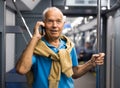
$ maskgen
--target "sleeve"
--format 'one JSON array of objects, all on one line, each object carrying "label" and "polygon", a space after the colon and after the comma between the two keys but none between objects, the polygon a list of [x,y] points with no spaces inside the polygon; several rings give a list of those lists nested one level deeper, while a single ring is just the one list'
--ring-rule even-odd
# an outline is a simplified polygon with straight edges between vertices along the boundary
[{"label": "sleeve", "polygon": [[72,65],[74,66],[78,66],[78,61],[77,54],[75,48],[73,48],[71,52]]},{"label": "sleeve", "polygon": [[32,65],[36,63],[36,56],[34,54],[32,57]]}]

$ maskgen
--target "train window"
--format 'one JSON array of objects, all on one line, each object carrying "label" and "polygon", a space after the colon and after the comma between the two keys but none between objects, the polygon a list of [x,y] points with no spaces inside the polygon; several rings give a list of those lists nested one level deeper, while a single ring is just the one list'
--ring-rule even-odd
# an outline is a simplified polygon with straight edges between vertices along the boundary
[{"label": "train window", "polygon": [[[66,17],[66,22],[63,30],[63,34],[64,34],[71,38],[75,44],[76,49],[78,57],[78,60],[79,64],[82,64],[89,60],[91,58],[92,54],[96,52],[96,36],[97,32],[96,34],[97,30],[96,32],[97,19],[96,18],[92,16],[87,16],[89,17]],[[77,88],[80,84],[81,88],[88,88],[86,87],[92,88],[96,88],[96,78],[95,73],[96,75],[95,68],[92,69],[79,80],[80,79],[76,80],[75,81],[75,88]],[[86,85],[85,82],[86,84],[86,80],[89,84]],[[90,80],[92,81],[88,81],[88,79]]]}]

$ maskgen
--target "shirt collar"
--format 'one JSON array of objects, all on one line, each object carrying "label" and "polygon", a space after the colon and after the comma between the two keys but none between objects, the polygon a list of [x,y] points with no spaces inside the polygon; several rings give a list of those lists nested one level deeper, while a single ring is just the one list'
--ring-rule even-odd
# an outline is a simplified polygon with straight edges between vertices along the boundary
[{"label": "shirt collar", "polygon": [[[58,48],[59,49],[67,47],[66,46],[66,41],[65,41],[61,39],[60,40],[60,44]],[[42,40],[46,43],[47,46],[51,48],[56,48],[54,46],[49,43],[48,42],[43,36]]]}]

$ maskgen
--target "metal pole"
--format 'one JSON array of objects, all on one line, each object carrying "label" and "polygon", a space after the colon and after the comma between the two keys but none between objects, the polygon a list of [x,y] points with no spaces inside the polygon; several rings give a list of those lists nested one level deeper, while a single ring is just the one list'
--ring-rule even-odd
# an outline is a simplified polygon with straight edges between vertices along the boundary
[{"label": "metal pole", "polygon": [[0,57],[0,67],[1,65],[0,70],[1,70],[0,73],[0,88],[5,88],[5,77],[6,69],[5,71],[6,67],[6,37],[5,33],[6,33],[5,29],[6,17],[5,18],[6,12],[6,0],[1,0],[0,3],[1,15],[0,16],[1,16],[0,18],[1,22],[0,23],[1,27],[0,25],[1,31],[0,35],[1,39],[0,37],[1,44],[0,42],[1,47],[0,45],[1,50],[0,51],[1,51],[0,54],[1,52]]},{"label": "metal pole", "polygon": [[23,23],[26,28],[28,33],[29,33],[29,34],[32,39],[32,34],[29,29],[29,28],[26,23],[26,22],[18,8],[15,2],[16,2],[16,0],[12,0],[13,3],[19,15],[22,20]]},{"label": "metal pole", "polygon": [[50,0],[50,7],[54,6],[53,5],[53,0]]},{"label": "metal pole", "polygon": [[[100,47],[101,43],[101,37],[100,39],[101,31],[101,0],[97,0],[97,4],[98,8],[97,6],[98,11],[97,18],[97,48],[98,52],[102,51],[100,50],[101,46]],[[96,74],[97,72],[96,81],[97,79],[96,84],[96,88],[100,88],[100,66],[97,66]]]}]

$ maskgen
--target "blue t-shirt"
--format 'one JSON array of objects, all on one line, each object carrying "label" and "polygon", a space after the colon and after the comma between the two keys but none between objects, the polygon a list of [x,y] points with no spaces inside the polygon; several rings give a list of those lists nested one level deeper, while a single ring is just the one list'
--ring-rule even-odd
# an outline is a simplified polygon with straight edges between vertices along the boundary
[{"label": "blue t-shirt", "polygon": [[[32,60],[32,65],[33,63],[32,70],[33,70],[34,78],[33,88],[49,88],[49,83],[48,85],[49,81],[48,78],[49,76],[51,67],[52,61],[50,58],[37,55],[33,55]],[[61,73],[61,75],[58,88],[74,88],[74,83],[72,77],[68,78],[64,73]],[[50,49],[52,49],[56,54],[59,50],[60,49],[66,48],[66,42],[62,40],[60,40],[60,44],[58,48],[55,47],[51,45],[44,39],[43,40]],[[77,66],[78,65],[76,52],[75,49],[76,48],[73,48],[70,54],[71,55],[72,63],[73,66]]]}]

